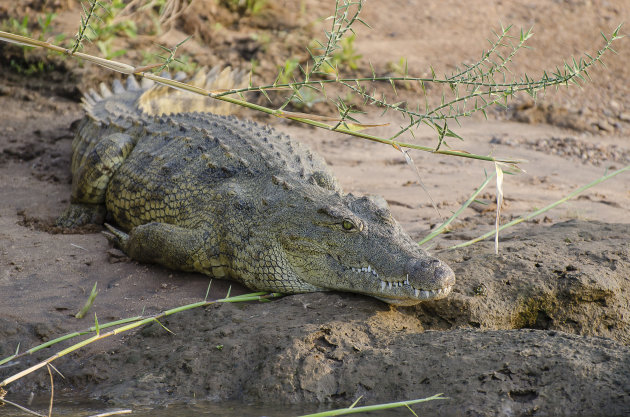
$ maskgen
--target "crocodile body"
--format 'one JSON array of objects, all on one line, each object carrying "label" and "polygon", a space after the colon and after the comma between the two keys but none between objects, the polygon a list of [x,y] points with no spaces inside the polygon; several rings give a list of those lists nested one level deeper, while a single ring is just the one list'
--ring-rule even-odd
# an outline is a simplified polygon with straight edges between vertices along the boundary
[{"label": "crocodile body", "polygon": [[421,301],[445,297],[451,291],[455,278],[450,268],[418,247],[393,218],[384,200],[377,197],[358,197],[344,193],[324,161],[301,144],[271,129],[252,122],[210,113],[188,112],[180,106],[173,114],[161,116],[147,96],[157,94],[129,78],[126,85],[115,82],[111,91],[102,84],[101,94],[91,93],[84,98],[87,115],[80,124],[73,145],[72,169],[73,177],[71,206],[58,220],[59,226],[72,227],[91,222],[111,221],[109,238],[134,260],[157,263],[174,269],[199,272],[214,277],[235,280],[254,290],[293,293],[333,290],[367,294],[392,304],[411,305]]}]

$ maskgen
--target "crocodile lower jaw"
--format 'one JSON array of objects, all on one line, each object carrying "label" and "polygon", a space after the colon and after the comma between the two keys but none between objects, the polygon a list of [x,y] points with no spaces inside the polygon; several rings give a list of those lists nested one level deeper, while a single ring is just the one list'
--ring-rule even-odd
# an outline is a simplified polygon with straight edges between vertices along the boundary
[{"label": "crocodile lower jaw", "polygon": [[412,306],[424,301],[435,301],[444,298],[450,294],[454,286],[448,286],[437,290],[420,290],[418,295],[414,297],[401,298],[397,297],[390,297],[381,294],[379,295],[369,294],[373,297],[392,305],[403,306]]},{"label": "crocodile lower jaw", "polygon": [[[390,304],[401,305],[413,305],[423,301],[432,300],[436,300],[444,298],[450,294],[454,285],[448,285],[444,287],[436,289],[427,289],[417,288],[411,285],[407,276],[405,279],[396,281],[389,281],[381,279],[375,269],[368,265],[368,267],[363,267],[359,268],[351,267],[350,270],[354,273],[364,273],[370,275],[380,283],[380,290],[378,294],[372,293],[365,293]],[[400,294],[399,289],[405,292],[407,294]],[[391,296],[388,292],[392,292]]]}]

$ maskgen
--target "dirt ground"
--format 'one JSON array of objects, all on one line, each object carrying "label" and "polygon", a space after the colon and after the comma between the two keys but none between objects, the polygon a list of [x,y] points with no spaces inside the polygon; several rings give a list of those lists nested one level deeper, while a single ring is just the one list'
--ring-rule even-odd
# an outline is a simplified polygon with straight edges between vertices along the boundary
[{"label": "dirt ground", "polygon": [[[630,409],[630,219],[630,173],[626,172],[533,220],[502,233],[500,255],[495,255],[492,241],[453,251],[445,249],[490,230],[494,224],[493,187],[479,197],[489,205],[473,204],[430,249],[451,265],[459,280],[448,299],[397,309],[359,295],[327,293],[290,296],[268,303],[218,305],[169,317],[164,323],[174,334],[157,325],[95,345],[54,362],[66,379],[56,378],[55,392],[83,395],[121,405],[179,403],[200,399],[240,401],[246,403],[349,404],[362,394],[366,403],[418,398],[442,392],[451,399],[415,408],[436,414],[477,416],[628,415]],[[100,70],[51,58],[43,74],[19,72],[40,55],[0,44],[0,202],[0,359],[66,333],[92,326],[92,320],[73,318],[96,281],[100,292],[92,309],[100,323],[200,301],[206,294],[208,277],[133,262],[110,248],[99,226],[79,234],[58,233],[49,226],[68,204],[70,193],[70,148],[75,123],[82,117],[79,93],[112,76]],[[465,120],[456,131],[465,141],[450,144],[457,149],[524,160],[526,173],[505,177],[502,223],[551,203],[604,174],[630,164],[630,70],[627,65],[630,42],[622,38],[603,68],[591,70],[592,82],[580,87],[547,92],[536,104],[520,97],[506,110],[490,111],[489,120]],[[533,49],[516,58],[512,71],[535,75],[561,64],[563,60],[601,47],[600,29],[606,33],[630,18],[628,1],[579,1],[471,2],[410,1],[366,3],[363,17],[373,29],[359,28],[355,44],[360,66],[385,75],[404,55],[411,74],[427,75],[432,64],[440,74],[479,57],[491,29],[501,24],[534,28]],[[246,65],[253,59],[259,62],[255,81],[273,81],[277,67],[292,57],[306,59],[303,45],[320,33],[317,18],[329,15],[335,2],[310,0],[301,2],[275,2],[256,16],[242,15],[212,2],[205,8],[197,0],[160,35],[118,40],[131,51],[125,58],[132,62],[151,41],[173,44],[188,32],[197,35],[182,51],[202,65]],[[441,221],[412,171],[397,150],[387,146],[256,116],[308,144],[329,162],[346,192],[384,195],[396,217],[414,238],[421,238]],[[494,168],[488,163],[411,151],[413,159],[442,216],[449,216]],[[54,30],[73,33],[78,11],[76,1],[0,1],[0,17],[31,15],[54,9],[59,13]],[[47,372],[41,371],[9,385],[7,398],[45,397],[50,389]],[[53,353],[51,349],[0,368],[0,380]],[[214,279],[211,297],[248,292],[235,284]],[[421,129],[403,140],[429,146],[435,145],[435,135]],[[371,110],[362,120],[384,120],[397,127],[403,120]],[[372,134],[388,136],[389,126],[371,130]],[[318,103],[313,111],[328,113],[331,107]],[[401,89],[402,98],[412,100],[414,91]]]}]

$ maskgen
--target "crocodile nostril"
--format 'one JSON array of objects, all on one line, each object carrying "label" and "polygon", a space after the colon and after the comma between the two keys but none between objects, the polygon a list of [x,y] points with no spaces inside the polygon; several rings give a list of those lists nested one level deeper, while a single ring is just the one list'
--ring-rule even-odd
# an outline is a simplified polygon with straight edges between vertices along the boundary
[{"label": "crocodile nostril", "polygon": [[421,266],[424,268],[428,268],[434,266],[441,263],[441,261],[437,259],[434,259],[430,260],[425,260],[421,261]]}]

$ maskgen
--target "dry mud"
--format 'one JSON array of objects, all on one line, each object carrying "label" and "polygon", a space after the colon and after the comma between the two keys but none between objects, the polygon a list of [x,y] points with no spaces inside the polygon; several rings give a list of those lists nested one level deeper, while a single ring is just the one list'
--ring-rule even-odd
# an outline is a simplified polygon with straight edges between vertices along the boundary
[{"label": "dry mud", "polygon": [[[543,218],[503,233],[499,255],[495,255],[492,241],[450,252],[442,249],[483,233],[494,223],[494,208],[476,203],[432,249],[453,267],[459,281],[449,298],[408,308],[394,308],[375,300],[352,294],[325,293],[290,296],[269,303],[223,304],[172,316],[162,322],[173,334],[154,324],[134,333],[111,339],[55,362],[66,379],[55,378],[55,392],[78,394],[120,405],[190,402],[200,399],[240,401],[250,403],[316,403],[346,405],[363,394],[365,404],[423,397],[442,392],[450,399],[415,407],[430,414],[479,416],[628,415],[630,409],[630,183],[627,173],[546,214]],[[20,53],[0,48],[0,230],[0,358],[64,334],[91,326],[91,319],[78,320],[73,317],[96,281],[101,290],[91,311],[104,322],[203,300],[208,283],[207,277],[136,263],[109,248],[100,227],[87,228],[74,235],[50,226],[68,203],[70,192],[69,159],[74,125],[82,116],[79,90],[94,73],[54,61],[44,77],[16,74],[9,61]],[[460,149],[528,159],[527,174],[507,178],[503,221],[548,204],[608,170],[629,164],[630,146],[623,118],[627,87],[622,81],[628,68],[613,60],[610,74],[602,76],[611,95],[587,88],[582,108],[577,94],[559,95],[562,111],[554,113],[548,105],[513,107],[518,120],[556,124],[526,124],[497,120],[468,122],[458,132],[466,138]],[[297,137],[325,156],[347,192],[384,194],[395,216],[415,239],[424,235],[439,220],[420,188],[416,176],[393,149],[274,121],[276,127]],[[480,163],[411,153],[442,214],[453,211],[484,178]],[[585,13],[597,11],[594,21],[611,21],[625,13],[626,4],[620,1],[598,8],[589,2],[569,2],[564,25],[584,24]],[[48,373],[40,371],[10,385],[7,397],[46,396],[50,387]],[[444,11],[429,1],[424,9],[411,9],[427,32],[435,21],[454,22],[459,16],[442,19]],[[50,349],[0,368],[0,380],[53,353]],[[400,31],[386,35],[402,50],[411,50],[412,40],[403,29],[414,22],[400,17]],[[366,12],[376,26],[393,12],[379,4]],[[521,5],[508,14],[501,5],[493,13],[523,20],[533,12]],[[210,297],[224,297],[231,283],[214,280]],[[424,47],[423,54],[440,52],[448,38]],[[371,48],[392,55],[387,45],[372,38]],[[466,48],[450,39],[449,58]],[[433,136],[419,134],[419,143],[432,143]],[[491,203],[495,195],[490,190],[479,198]],[[544,60],[540,56],[525,65],[535,66]],[[232,294],[248,291],[232,284]],[[578,33],[570,47],[582,44]],[[417,65],[425,55],[410,57]],[[611,107],[609,117],[599,110]],[[534,11],[539,3],[527,2]]]}]

